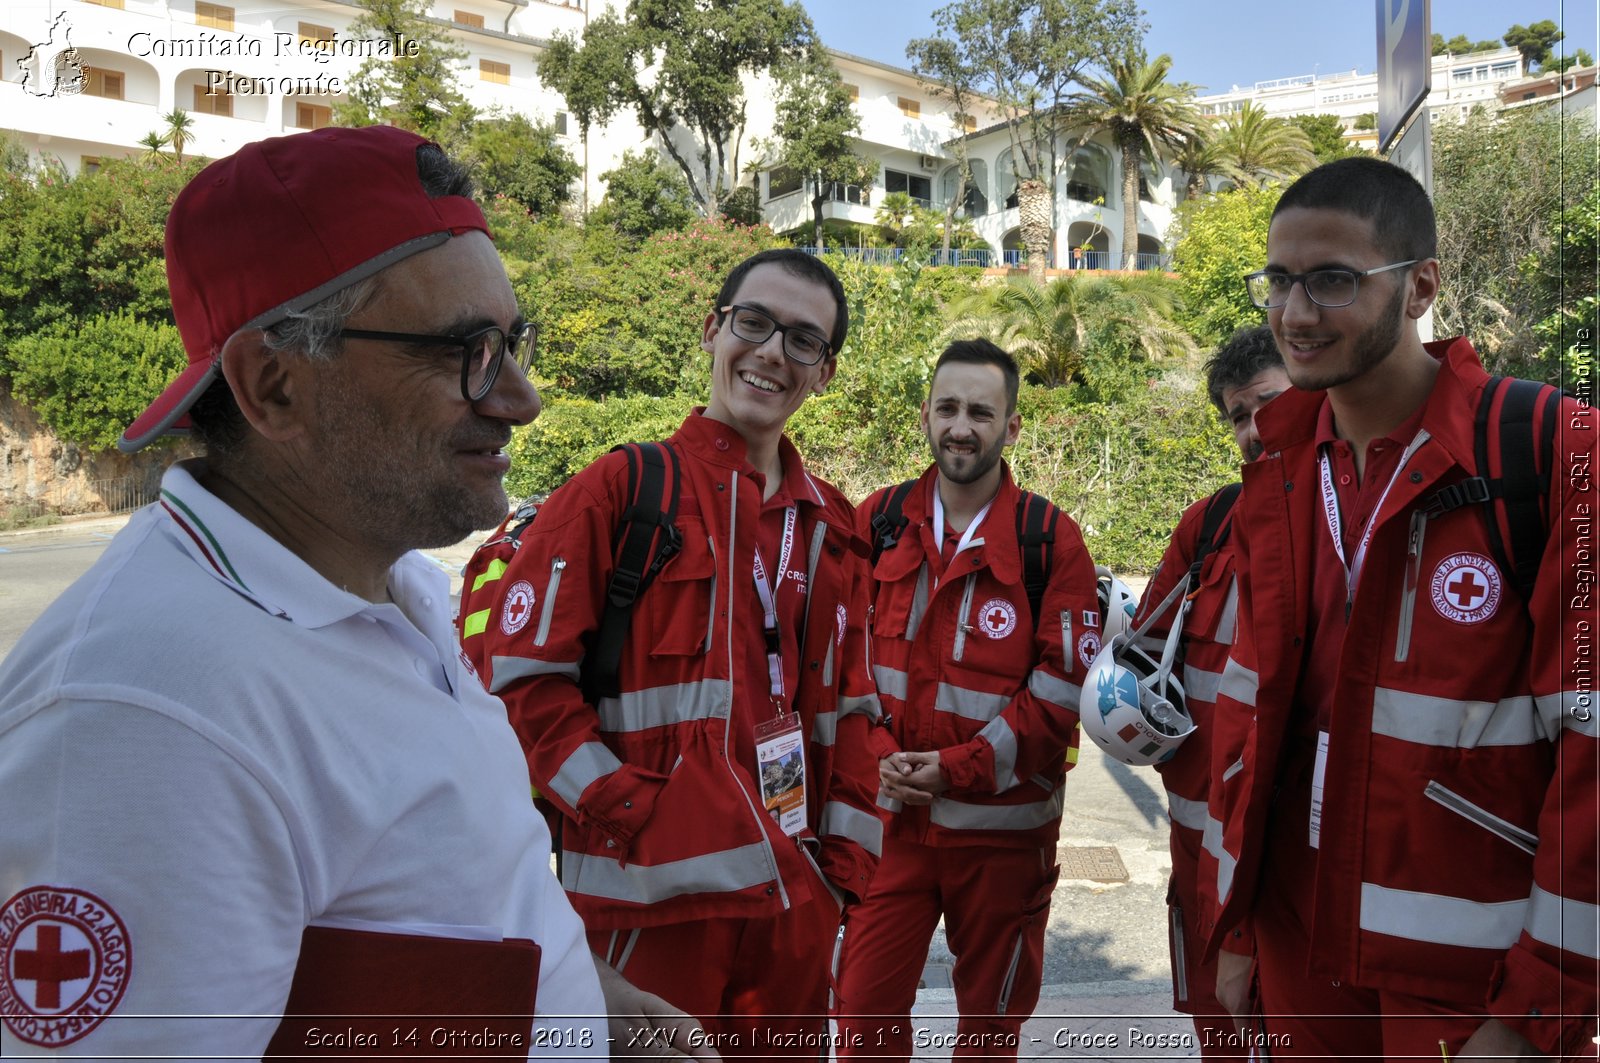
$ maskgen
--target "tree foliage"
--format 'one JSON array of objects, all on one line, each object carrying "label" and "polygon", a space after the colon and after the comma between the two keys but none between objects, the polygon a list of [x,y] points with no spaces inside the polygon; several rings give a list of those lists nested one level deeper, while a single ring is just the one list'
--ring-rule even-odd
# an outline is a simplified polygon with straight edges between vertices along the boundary
[{"label": "tree foliage", "polygon": [[1502,46],[1499,40],[1490,40],[1473,42],[1464,34],[1458,34],[1447,40],[1441,34],[1435,33],[1431,35],[1431,55],[1437,56],[1449,53],[1454,54],[1464,54],[1472,52],[1497,50]]},{"label": "tree foliage", "polygon": [[1552,111],[1515,111],[1499,115],[1473,114],[1464,121],[1442,121],[1434,124],[1434,194],[1438,223],[1442,286],[1434,308],[1437,335],[1467,334],[1494,371],[1555,380],[1560,366],[1541,358],[1543,344],[1532,328],[1552,311],[1548,289],[1519,268],[1531,255],[1552,263],[1558,246],[1563,213],[1576,207],[1597,182],[1597,142],[1592,116],[1564,116]]},{"label": "tree foliage", "polygon": [[702,3],[697,0],[630,0],[624,18],[609,12],[589,22],[580,40],[559,35],[540,67],[541,77],[563,94],[584,130],[627,108],[646,132],[655,135],[684,175],[701,215],[714,218],[737,182],[747,103],[744,78],[766,74],[783,78],[817,45],[810,19],[794,0],[743,0],[739,3]]},{"label": "tree foliage", "polygon": [[1151,60],[1142,48],[1131,47],[1106,61],[1107,77],[1086,77],[1083,91],[1071,97],[1071,123],[1086,130],[1079,143],[1100,131],[1108,131],[1121,156],[1123,224],[1121,263],[1125,270],[1136,260],[1138,244],[1137,212],[1141,158],[1155,163],[1162,147],[1175,151],[1199,135],[1200,118],[1193,102],[1193,88],[1187,84],[1168,82],[1172,61],[1165,53]]},{"label": "tree foliage", "polygon": [[1168,239],[1174,247],[1172,268],[1178,276],[1184,299],[1184,324],[1201,347],[1219,345],[1239,327],[1253,327],[1263,323],[1263,312],[1251,304],[1242,277],[1266,265],[1266,241],[1271,215],[1282,192],[1279,186],[1239,188],[1188,201],[1180,207]]},{"label": "tree foliage", "polygon": [[369,56],[345,81],[346,92],[334,104],[334,122],[348,127],[385,123],[408,129],[451,148],[460,143],[476,112],[459,89],[461,64],[468,58],[465,50],[451,40],[446,29],[429,19],[432,5],[428,0],[355,0],[363,12],[351,22],[347,33],[353,38],[387,43],[389,53]]},{"label": "tree foliage", "polygon": [[974,184],[966,118],[975,117],[978,94],[976,88],[977,72],[951,40],[933,37],[914,39],[907,45],[906,54],[922,83],[935,98],[947,99],[952,106],[958,132],[953,142],[956,159],[956,186],[945,207],[944,239],[941,250],[948,253],[957,214],[967,209],[968,189]]},{"label": "tree foliage", "polygon": [[581,175],[582,169],[558,139],[553,127],[547,124],[536,124],[519,112],[508,115],[481,119],[473,124],[468,142],[459,157],[472,166],[475,179],[485,197],[503,196],[517,203],[531,214],[554,214],[572,200],[573,184]]},{"label": "tree foliage", "polygon": [[639,241],[656,233],[685,229],[695,218],[695,206],[687,182],[680,171],[666,164],[652,148],[639,152],[625,151],[617,167],[600,175],[608,188],[603,202],[588,216],[588,224],[608,226],[630,240]]},{"label": "tree foliage", "polygon": [[878,169],[877,161],[858,152],[854,137],[859,131],[859,121],[850,94],[830,57],[816,44],[783,78],[777,103],[773,138],[764,145],[775,165],[787,167],[803,175],[810,192],[814,226],[819,248],[823,239],[823,208],[833,184],[870,186]]},{"label": "tree foliage", "polygon": [[1310,140],[1305,131],[1287,119],[1271,115],[1255,103],[1247,101],[1239,110],[1224,117],[1218,137],[1219,147],[1229,167],[1241,182],[1253,182],[1259,185],[1271,180],[1288,180],[1305,173],[1317,164]]},{"label": "tree foliage", "polygon": [[1545,19],[1525,26],[1518,24],[1511,26],[1502,38],[1506,46],[1518,49],[1528,70],[1542,69],[1551,59],[1554,46],[1564,38],[1564,33],[1553,20]]},{"label": "tree foliage", "polygon": [[1343,122],[1337,116],[1329,114],[1302,114],[1289,117],[1289,121],[1305,133],[1317,166],[1345,157],[1370,154],[1345,139]]}]

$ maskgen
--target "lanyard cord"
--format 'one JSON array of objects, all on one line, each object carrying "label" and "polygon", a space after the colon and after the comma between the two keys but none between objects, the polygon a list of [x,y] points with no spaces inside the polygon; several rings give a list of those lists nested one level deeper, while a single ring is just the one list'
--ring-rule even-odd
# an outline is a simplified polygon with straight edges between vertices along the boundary
[{"label": "lanyard cord", "polygon": [[776,604],[777,593],[787,573],[795,536],[797,512],[796,507],[792,505],[785,509],[784,527],[776,573],[777,587],[769,581],[760,552],[759,542],[754,549],[753,576],[756,589],[763,611],[763,631],[768,662],[770,694],[782,714],[782,699],[784,692],[780,630]]},{"label": "lanyard cord", "polygon": [[1421,429],[1402,454],[1398,464],[1379,498],[1352,558],[1348,562],[1344,550],[1342,517],[1337,492],[1334,487],[1328,446],[1321,447],[1319,454],[1320,477],[1325,519],[1336,555],[1345,574],[1347,589],[1345,612],[1347,620],[1353,604],[1353,596],[1366,560],[1367,551],[1376,528],[1377,520],[1389,493],[1411,458],[1430,437],[1426,429]]}]

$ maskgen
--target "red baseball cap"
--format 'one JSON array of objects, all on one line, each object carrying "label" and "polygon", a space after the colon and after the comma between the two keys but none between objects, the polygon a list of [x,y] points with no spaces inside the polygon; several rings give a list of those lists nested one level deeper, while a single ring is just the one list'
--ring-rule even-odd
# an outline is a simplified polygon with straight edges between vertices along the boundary
[{"label": "red baseball cap", "polygon": [[190,429],[187,410],[220,373],[218,354],[235,331],[268,327],[403,259],[470,230],[489,232],[481,209],[468,196],[428,196],[418,175],[417,150],[431,142],[415,134],[386,125],[357,128],[329,128],[256,142],[206,167],[178,194],[166,226],[165,259],[174,316],[189,359],[189,367],[133,422],[118,441],[119,450],[132,453],[165,433],[184,433]]}]

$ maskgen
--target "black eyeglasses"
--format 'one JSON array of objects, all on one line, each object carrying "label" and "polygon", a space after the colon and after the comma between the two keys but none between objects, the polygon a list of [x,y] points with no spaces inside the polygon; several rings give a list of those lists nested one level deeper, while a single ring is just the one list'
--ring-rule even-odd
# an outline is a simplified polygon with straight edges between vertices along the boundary
[{"label": "black eyeglasses", "polygon": [[817,364],[831,353],[831,345],[816,333],[799,327],[782,325],[761,310],[741,305],[721,307],[721,312],[728,315],[729,327],[735,336],[750,343],[762,344],[776,331],[782,333],[782,348],[785,355],[800,364],[808,366]]},{"label": "black eyeglasses", "polygon": [[1295,282],[1302,283],[1307,297],[1315,304],[1324,308],[1346,307],[1355,301],[1360,278],[1414,265],[1421,260],[1407,260],[1363,271],[1343,269],[1324,269],[1297,274],[1265,270],[1249,274],[1244,278],[1247,289],[1254,305],[1259,308],[1277,308],[1286,304]]},{"label": "black eyeglasses", "polygon": [[525,322],[508,333],[495,325],[461,336],[446,336],[357,329],[343,329],[337,334],[341,337],[390,341],[445,347],[458,347],[461,352],[461,393],[468,403],[480,401],[491,391],[508,350],[519,369],[526,374],[530,368],[537,341],[537,329],[533,322]]}]

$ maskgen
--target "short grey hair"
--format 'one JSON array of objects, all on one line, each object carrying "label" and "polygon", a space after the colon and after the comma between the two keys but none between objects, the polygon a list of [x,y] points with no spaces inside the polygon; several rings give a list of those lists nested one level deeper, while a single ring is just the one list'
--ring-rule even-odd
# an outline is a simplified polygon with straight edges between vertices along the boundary
[{"label": "short grey hair", "polygon": [[297,351],[316,361],[329,361],[342,350],[342,341],[339,335],[349,320],[377,291],[378,275],[363,279],[329,296],[306,310],[289,314],[287,318],[263,330],[263,341],[266,347],[274,352]]}]

